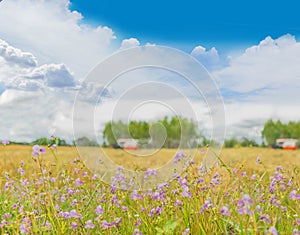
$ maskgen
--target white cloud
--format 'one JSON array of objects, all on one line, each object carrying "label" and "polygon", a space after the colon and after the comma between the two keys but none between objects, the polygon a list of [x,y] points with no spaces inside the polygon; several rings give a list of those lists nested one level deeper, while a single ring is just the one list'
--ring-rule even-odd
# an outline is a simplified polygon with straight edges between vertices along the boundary
[{"label": "white cloud", "polygon": [[209,71],[214,70],[219,68],[223,65],[219,55],[218,52],[215,47],[213,47],[209,50],[201,46],[197,46],[192,50],[191,55],[202,63]]},{"label": "white cloud", "polygon": [[83,16],[79,12],[69,10],[70,1],[66,0],[54,0],[50,1],[38,0],[10,0],[1,2],[0,7],[0,27],[1,37],[15,46],[31,52],[37,57],[41,64],[50,63],[64,63],[74,72],[77,79],[82,79],[98,62],[111,53],[114,49],[110,42],[116,38],[112,30],[106,26],[94,27],[80,23]]},{"label": "white cloud", "polygon": [[6,42],[4,40],[0,39],[0,56],[4,58],[7,62],[10,62],[15,65],[16,64],[21,66],[30,67],[34,67],[37,65],[37,61],[35,57],[30,53],[26,52],[23,52],[19,49],[15,48],[11,46]]},{"label": "white cloud", "polygon": [[135,38],[128,38],[130,39],[125,39],[122,41],[120,49],[123,50],[123,49],[127,49],[133,47],[140,46],[140,42]]},{"label": "white cloud", "polygon": [[227,125],[228,135],[233,135],[239,133],[240,136],[244,135],[256,138],[261,135],[260,131],[265,121],[270,118],[279,119],[285,122],[292,120],[298,120],[300,115],[299,106],[300,92],[299,94],[300,84],[300,71],[299,67],[300,61],[300,42],[296,41],[294,36],[288,34],[275,39],[267,37],[257,45],[247,48],[242,55],[231,59],[229,66],[219,71],[214,72],[213,75],[217,80],[219,85],[225,92],[223,92],[226,101],[227,117]]},{"label": "white cloud", "polygon": [[296,41],[294,37],[288,34],[276,39],[272,39],[271,37],[267,37],[258,44],[245,50],[244,54],[236,58],[233,58],[230,62],[230,66],[214,73],[222,87],[229,88],[232,90],[240,92],[248,92],[257,89],[265,88],[274,89],[285,93],[286,89],[292,88],[299,83],[300,77],[300,72],[299,68],[300,60],[300,43]]},{"label": "white cloud", "polygon": [[45,64],[41,66],[37,66],[38,63],[34,55],[28,52],[24,52],[17,48],[13,47],[6,42],[0,38],[0,60],[1,64],[0,71],[0,81],[3,85],[2,90],[9,88],[25,90],[31,91],[40,89],[41,88],[51,87],[57,88],[70,87],[75,86],[75,81],[72,74],[67,67],[63,64]]}]

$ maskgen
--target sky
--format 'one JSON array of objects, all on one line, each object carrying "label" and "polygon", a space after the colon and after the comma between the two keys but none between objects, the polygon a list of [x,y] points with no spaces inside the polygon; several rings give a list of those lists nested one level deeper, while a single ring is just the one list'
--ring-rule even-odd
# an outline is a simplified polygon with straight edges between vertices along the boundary
[{"label": "sky", "polygon": [[[226,116],[226,138],[243,136],[259,140],[264,122],[269,118],[280,119],[285,122],[292,120],[299,121],[300,113],[298,101],[300,97],[300,16],[297,11],[300,4],[295,1],[276,2],[270,1],[201,1],[123,1],[93,0],[89,1],[77,0],[3,0],[0,4],[0,66],[0,139],[7,139],[19,141],[29,141],[42,136],[56,135],[69,140],[73,138],[73,120],[72,111],[76,94],[80,88],[86,86],[92,96],[104,90],[101,84],[90,86],[84,83],[86,77],[97,64],[115,53],[132,47],[149,45],[154,46],[162,45],[178,49],[191,56],[203,64],[215,81],[223,97]],[[108,114],[99,112],[99,122],[104,122],[110,118]],[[202,123],[208,130],[210,126],[205,124],[209,117],[202,118]],[[155,116],[154,108],[151,114]]]}]

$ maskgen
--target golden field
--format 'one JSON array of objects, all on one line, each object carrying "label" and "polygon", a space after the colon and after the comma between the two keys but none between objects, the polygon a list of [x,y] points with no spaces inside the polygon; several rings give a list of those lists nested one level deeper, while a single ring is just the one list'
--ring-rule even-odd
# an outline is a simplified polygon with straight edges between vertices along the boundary
[{"label": "golden field", "polygon": [[[223,148],[220,154],[220,158],[230,167],[241,167],[247,171],[255,170],[259,167],[264,167],[264,170],[273,169],[280,165],[285,169],[300,168],[300,150],[284,150],[264,148]],[[99,148],[92,148],[86,147],[80,148],[80,155],[76,147],[59,147],[56,153],[59,160],[59,164],[69,164],[74,159],[82,154],[83,150],[89,154],[102,157],[104,154],[112,161],[117,164],[129,169],[140,169],[144,170],[148,168],[157,168],[172,160],[176,152],[176,149],[162,149],[152,155],[146,156],[138,156],[141,155],[147,155],[150,150],[141,150],[133,151],[132,153],[119,149],[103,149],[102,153]],[[0,151],[0,172],[1,174],[6,171],[13,171],[19,167],[22,160],[33,169],[38,168],[31,156],[32,148],[31,146],[7,145],[9,146],[1,146]],[[50,150],[46,147],[46,153],[42,155],[41,161],[51,162],[55,163],[55,160]],[[197,164],[200,164],[205,155],[199,148],[194,154],[194,159]],[[258,156],[263,164],[259,166],[254,162]]]}]

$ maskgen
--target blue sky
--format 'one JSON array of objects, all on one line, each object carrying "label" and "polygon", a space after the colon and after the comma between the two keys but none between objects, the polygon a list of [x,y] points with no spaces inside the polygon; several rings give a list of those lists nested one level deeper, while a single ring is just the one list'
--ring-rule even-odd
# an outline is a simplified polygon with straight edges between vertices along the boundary
[{"label": "blue sky", "polygon": [[237,0],[231,1],[198,1],[194,0],[190,1],[162,1],[158,0],[148,1],[117,1],[104,0],[100,1],[94,0],[89,1],[77,0],[71,0],[71,9],[77,10],[84,15],[84,22],[94,24],[99,24],[106,25],[112,28],[119,34],[125,37],[136,37],[142,42],[154,42],[158,44],[181,47],[180,48],[186,50],[191,50],[200,43],[206,47],[217,47],[219,51],[228,51],[239,50],[244,47],[255,44],[267,36],[275,38],[287,33],[294,35],[298,38],[300,35],[300,15],[299,13],[300,5],[299,1],[258,1],[260,0],[244,1]]},{"label": "blue sky", "polygon": [[[31,140],[37,137],[55,134],[66,139],[72,139],[72,107],[77,90],[84,85],[84,81],[88,73],[100,62],[122,49],[150,44],[167,46],[182,50],[200,62],[207,68],[223,95],[226,113],[227,136],[245,136],[259,140],[264,122],[269,118],[280,119],[284,122],[291,120],[299,121],[300,113],[299,107],[300,93],[300,13],[300,4],[295,1],[276,2],[272,1],[156,1],[124,1],[92,0],[88,1],[76,0],[5,0],[0,3],[0,22],[5,22],[0,25],[0,139]],[[101,82],[95,86],[88,83],[88,93],[93,98],[104,87]],[[102,123],[110,119],[106,112],[99,115]]]}]

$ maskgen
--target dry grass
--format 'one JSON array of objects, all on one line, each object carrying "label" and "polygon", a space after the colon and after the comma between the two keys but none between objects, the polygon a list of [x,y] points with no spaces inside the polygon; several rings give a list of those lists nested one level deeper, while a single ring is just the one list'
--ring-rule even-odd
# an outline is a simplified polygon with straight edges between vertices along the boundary
[{"label": "dry grass", "polygon": [[[141,150],[129,152],[123,150],[105,149],[104,148],[102,153],[100,148],[80,148],[80,155],[75,147],[59,147],[57,154],[60,164],[67,164],[75,158],[80,156],[86,158],[83,153],[87,153],[87,156],[101,157],[105,156],[115,163],[129,169],[140,169],[144,170],[148,168],[157,168],[172,160],[176,153],[176,149],[162,149],[149,156],[142,156],[154,152],[151,150]],[[268,169],[273,169],[280,165],[286,169],[300,168],[300,150],[293,151],[281,150],[277,150],[265,148],[234,148],[232,149],[222,149],[220,156],[223,160],[223,161],[231,167],[241,167],[248,171],[257,170],[258,166],[263,170]],[[28,165],[32,165],[33,168],[38,167],[33,163],[31,155],[31,146],[26,146],[10,145],[8,146],[1,146],[0,151],[0,172],[15,170],[20,164],[22,160]],[[198,165],[206,155],[197,150],[194,159]],[[53,157],[50,151],[47,151],[43,158],[44,159],[55,162]],[[255,163],[258,156],[264,165],[259,166]],[[186,150],[185,153],[189,153]]]}]

